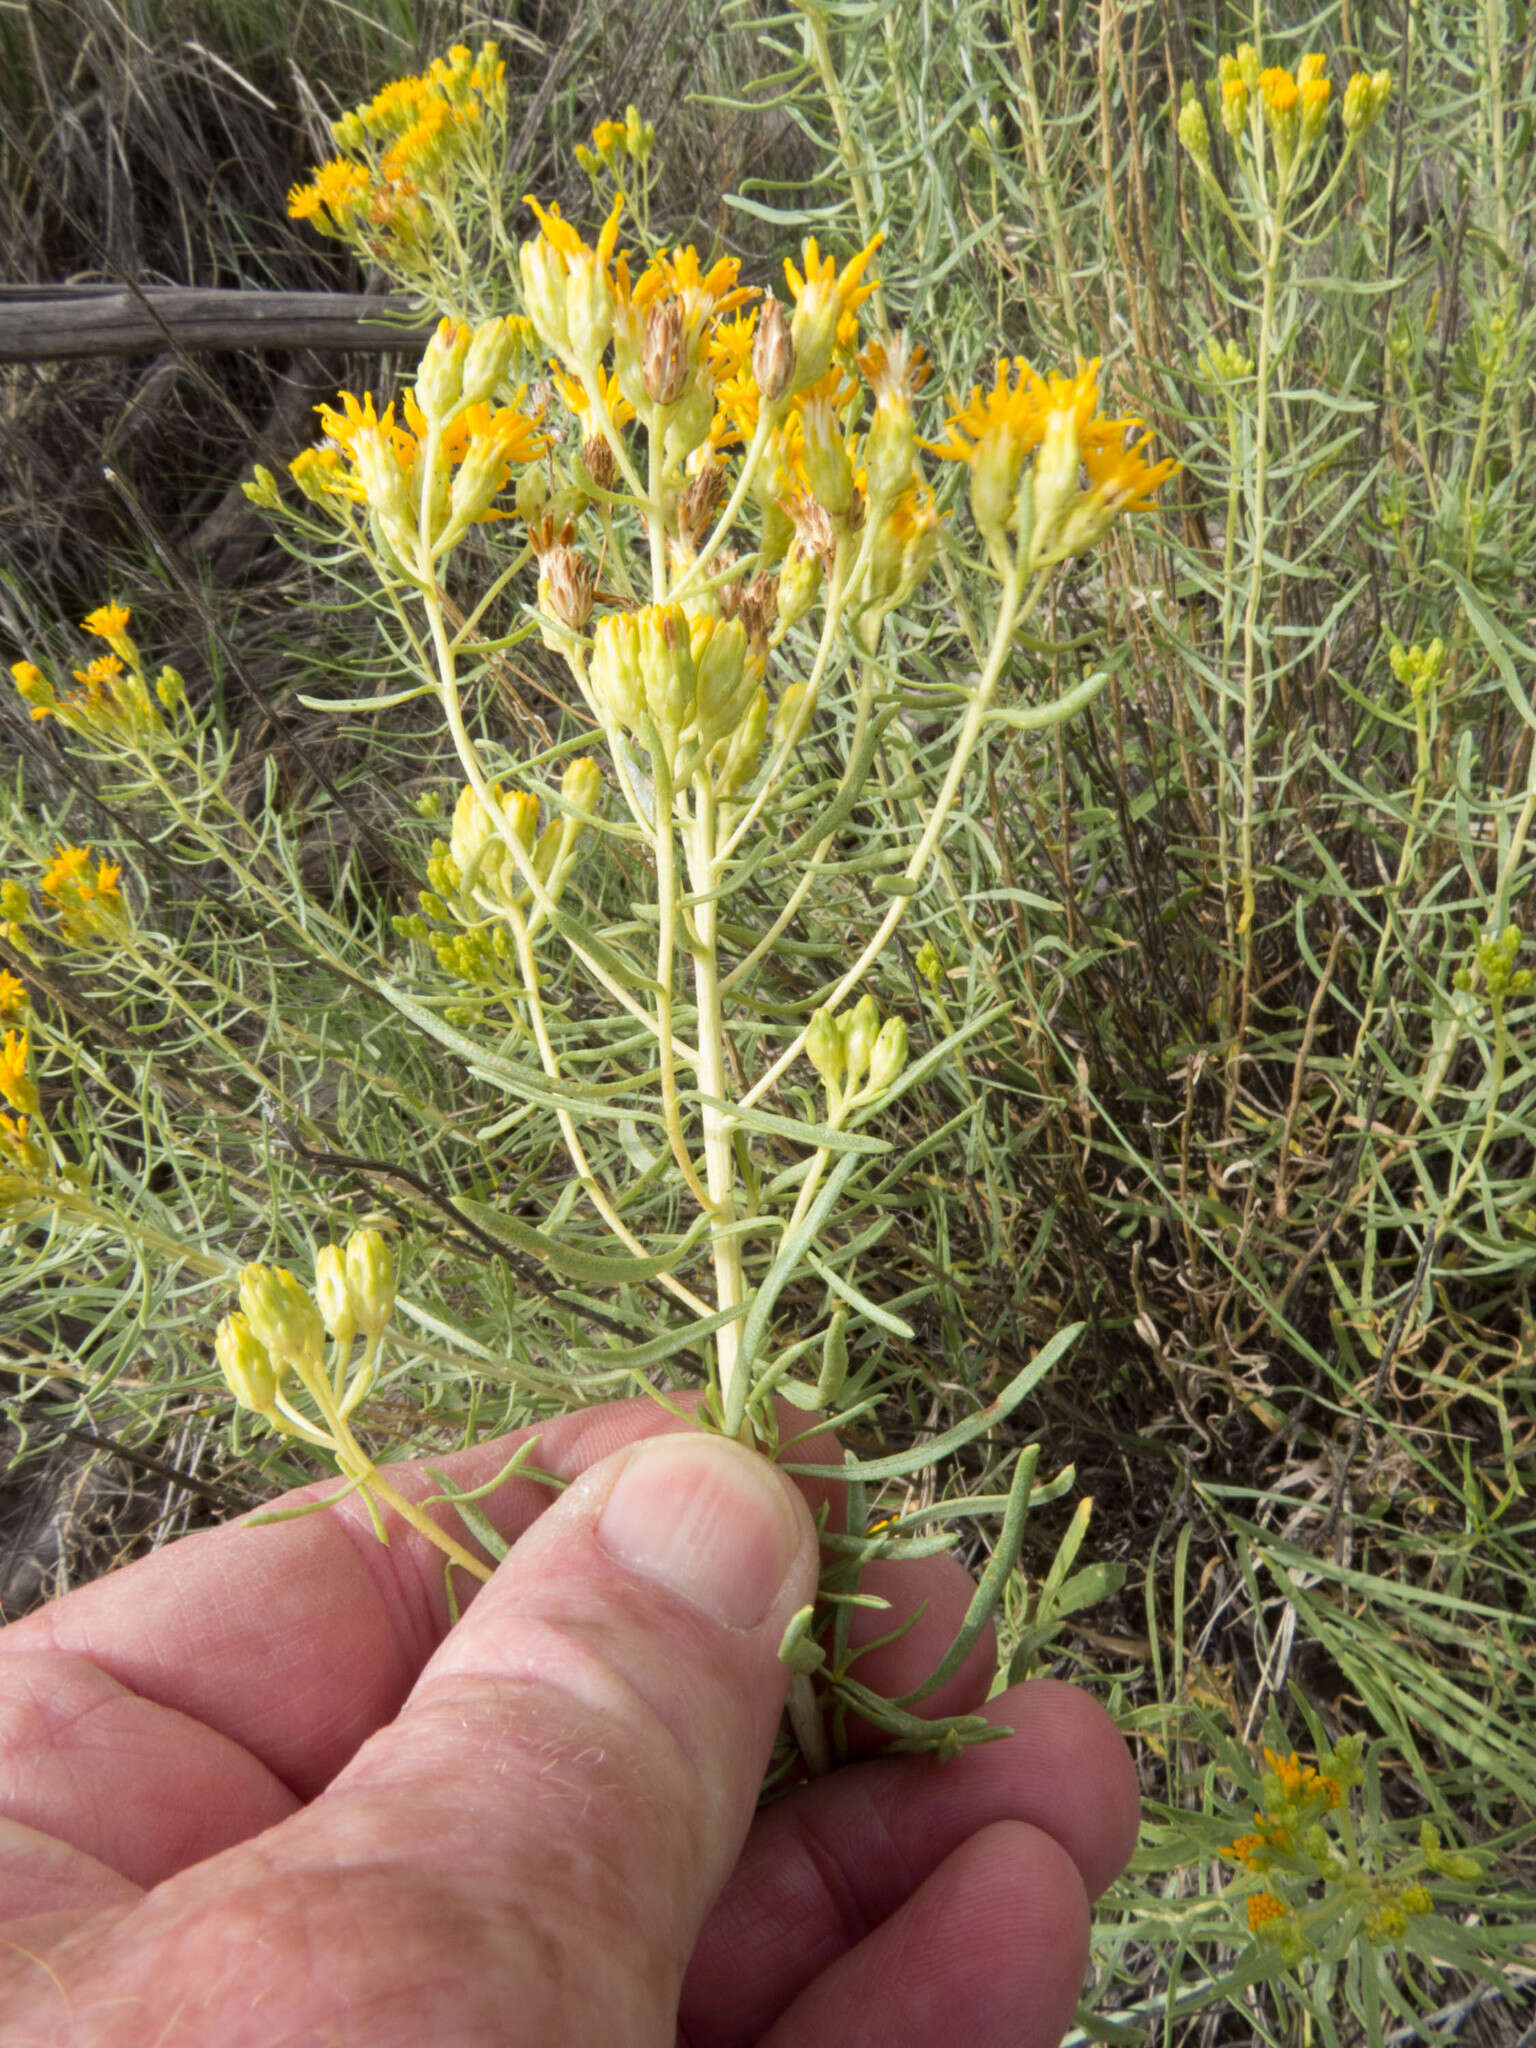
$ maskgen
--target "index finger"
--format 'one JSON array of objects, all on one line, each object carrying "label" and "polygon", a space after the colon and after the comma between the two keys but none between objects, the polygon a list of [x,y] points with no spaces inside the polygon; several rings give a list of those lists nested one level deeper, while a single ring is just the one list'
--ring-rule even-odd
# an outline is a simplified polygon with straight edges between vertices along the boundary
[{"label": "index finger", "polygon": [[[389,1545],[379,1544],[364,1503],[353,1494],[331,1510],[255,1528],[249,1519],[188,1536],[0,1630],[0,1652],[58,1650],[86,1658],[136,1695],[190,1717],[241,1744],[303,1800],[316,1796],[372,1732],[393,1717],[450,1623],[441,1556],[426,1540],[387,1514]],[[639,1437],[692,1427],[643,1396],[574,1414],[430,1461],[464,1491],[493,1479],[522,1441],[536,1436],[535,1464],[565,1480]],[[546,1486],[515,1477],[480,1504],[504,1540],[514,1543],[552,1498]],[[414,1502],[441,1490],[420,1461],[386,1467],[390,1483]],[[334,1480],[291,1492],[257,1513],[270,1514],[337,1490]],[[461,1603],[474,1594],[459,1575]]]}]

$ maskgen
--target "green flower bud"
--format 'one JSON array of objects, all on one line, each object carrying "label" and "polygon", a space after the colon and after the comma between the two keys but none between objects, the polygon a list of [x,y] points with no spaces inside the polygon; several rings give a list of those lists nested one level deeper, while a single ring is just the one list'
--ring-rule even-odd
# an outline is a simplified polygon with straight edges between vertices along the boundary
[{"label": "green flower bud", "polygon": [[[467,783],[459,794],[453,817],[449,852],[463,886],[468,886],[474,879],[490,848],[498,843],[493,819],[473,787]],[[433,878],[429,863],[429,880]]]},{"label": "green flower bud", "polygon": [[561,797],[574,809],[595,815],[601,798],[602,774],[598,763],[590,757],[580,757],[569,762],[562,776]]},{"label": "green flower bud", "polygon": [[1360,136],[1381,117],[1389,100],[1392,84],[1390,73],[1383,69],[1373,74],[1355,73],[1346,86],[1343,109],[1343,122],[1346,134],[1352,141]]},{"label": "green flower bud", "polygon": [[356,1315],[349,1295],[343,1250],[338,1246],[329,1243],[317,1253],[315,1263],[315,1294],[327,1331],[344,1352],[350,1347],[356,1332]]},{"label": "green flower bud", "polygon": [[1204,108],[1190,89],[1181,108],[1177,122],[1177,132],[1181,143],[1197,167],[1203,171],[1208,168],[1210,157],[1210,132]]},{"label": "green flower bud", "polygon": [[727,742],[724,756],[715,778],[717,795],[723,799],[734,797],[747,787],[755,775],[768,723],[769,705],[767,691],[759,685],[743,717]]},{"label": "green flower bud", "polygon": [[429,423],[440,423],[455,409],[460,400],[463,368],[470,341],[470,330],[461,323],[443,317],[430,339],[419,365],[415,388],[416,403]]},{"label": "green flower bud", "polygon": [[819,556],[813,553],[804,553],[796,546],[786,557],[777,584],[777,615],[782,627],[791,627],[807,614],[816,600],[823,578],[823,570]]},{"label": "green flower bud", "polygon": [[185,682],[179,671],[168,665],[161,669],[155,684],[156,697],[167,712],[174,713],[185,701]]},{"label": "green flower bud", "polygon": [[1061,408],[1050,414],[1044,438],[1034,462],[1033,519],[1027,564],[1033,571],[1058,558],[1066,522],[1080,495],[1078,478],[1081,455],[1075,412]]},{"label": "green flower bud", "polygon": [[1023,454],[1017,434],[998,430],[982,436],[972,463],[970,503],[977,530],[988,541],[1000,545],[1007,530],[1016,521]]},{"label": "green flower bud", "polygon": [[639,663],[639,640],[636,613],[610,612],[597,621],[589,667],[589,687],[594,709],[606,728],[622,727],[634,733],[645,701],[644,684]]},{"label": "green flower bud", "polygon": [[887,1019],[881,1027],[870,1055],[868,1085],[871,1092],[882,1093],[892,1085],[905,1066],[908,1055],[908,1036],[904,1020],[898,1016]]},{"label": "green flower bud", "polygon": [[491,398],[505,376],[517,345],[517,331],[508,319],[496,318],[480,323],[473,331],[462,365],[461,396],[464,405],[474,405]]},{"label": "green flower bud", "polygon": [[531,527],[538,523],[549,498],[548,486],[542,470],[534,465],[529,465],[519,473],[514,489],[513,501],[517,517]]},{"label": "green flower bud", "polygon": [[236,1312],[222,1319],[216,1332],[215,1345],[216,1358],[235,1400],[242,1406],[262,1415],[272,1410],[281,1379],[281,1372],[263,1343],[255,1336],[245,1315]]},{"label": "green flower bud", "polygon": [[326,1334],[320,1311],[308,1292],[289,1269],[253,1264],[242,1269],[239,1281],[239,1303],[252,1333],[279,1364],[311,1364],[319,1362]]},{"label": "green flower bud", "polygon": [[696,634],[695,714],[701,743],[706,752],[737,728],[761,670],[760,664],[748,662],[748,638],[741,620],[707,620],[708,631]]},{"label": "green flower bud", "polygon": [[254,470],[253,478],[242,483],[241,488],[244,495],[249,501],[264,510],[275,511],[281,508],[281,498],[275,478],[269,468],[258,464]]},{"label": "green flower bud", "polygon": [[348,1239],[344,1251],[347,1290],[358,1327],[371,1342],[381,1336],[392,1315],[395,1298],[395,1277],[393,1257],[388,1244],[381,1232],[374,1228],[366,1228],[353,1233]]},{"label": "green flower bud", "polygon": [[687,457],[704,443],[715,415],[715,398],[713,388],[703,377],[695,375],[686,384],[681,395],[669,412],[665,433],[665,459],[668,467],[681,467]]},{"label": "green flower bud", "polygon": [[651,605],[635,614],[638,665],[644,693],[644,704],[669,756],[674,755],[684,727],[693,720],[695,701],[695,669],[690,621],[679,605]]},{"label": "green flower bud", "polygon": [[863,455],[870,510],[885,508],[907,488],[912,479],[916,440],[911,410],[908,404],[883,399],[877,406],[864,444]]},{"label": "green flower bud", "polygon": [[775,748],[786,745],[799,726],[807,694],[807,685],[803,682],[795,682],[786,686],[780,695],[772,718],[772,740]]},{"label": "green flower bud", "polygon": [[837,418],[830,404],[825,399],[813,398],[804,405],[801,416],[806,472],[813,493],[834,519],[842,520],[848,512],[853,490],[853,473]]},{"label": "green flower bud", "polygon": [[816,1072],[830,1090],[840,1085],[845,1064],[845,1050],[842,1030],[829,1009],[823,1007],[816,1010],[807,1029],[806,1051]]},{"label": "green flower bud", "polygon": [[867,1069],[880,1026],[878,1008],[872,996],[863,995],[842,1023],[847,1090],[851,1093],[858,1089]]},{"label": "green flower bud", "polygon": [[914,964],[917,971],[929,985],[936,994],[943,980],[944,971],[941,957],[933,941],[929,939],[924,941],[915,958]]}]

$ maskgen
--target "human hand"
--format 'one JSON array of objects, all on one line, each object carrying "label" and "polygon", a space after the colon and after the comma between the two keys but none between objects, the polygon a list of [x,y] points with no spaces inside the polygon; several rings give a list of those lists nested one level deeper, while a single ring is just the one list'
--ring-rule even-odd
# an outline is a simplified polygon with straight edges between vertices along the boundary
[{"label": "human hand", "polygon": [[[4,2041],[38,2048],[316,2048],[323,2044],[688,2044],[690,2048],[1053,2044],[1066,2026],[1086,1963],[1088,1903],[1130,1853],[1138,1804],[1128,1754],[1107,1716],[1085,1696],[1048,1680],[1016,1688],[983,1710],[1016,1732],[952,1761],[870,1757],[753,1812],[786,1686],[775,1652],[790,1615],[814,1595],[817,1548],[807,1495],[762,1459],[692,1430],[643,1399],[573,1415],[538,1430],[537,1464],[574,1482],[560,1495],[515,1479],[484,1504],[514,1549],[450,1633],[438,1553],[397,1523],[383,1548],[355,1497],[322,1514],[254,1529],[237,1524],[189,1537],[0,1631],[0,1997]],[[959,1564],[943,1559],[872,1567],[865,1579],[895,1610],[865,1618],[871,1638],[926,1601],[911,1633],[860,1662],[862,1680],[897,1694],[931,1671],[972,1589]],[[483,1483],[506,1463],[514,1437],[437,1461],[462,1489]],[[976,1710],[987,1678],[980,1651],[927,1710]],[[389,1473],[416,1500],[437,1489],[419,1465]]]}]

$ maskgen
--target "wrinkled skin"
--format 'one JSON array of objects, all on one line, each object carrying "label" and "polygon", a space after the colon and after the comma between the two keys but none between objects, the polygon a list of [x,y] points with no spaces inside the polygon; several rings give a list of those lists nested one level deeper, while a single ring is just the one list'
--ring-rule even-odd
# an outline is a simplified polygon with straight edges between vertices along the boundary
[{"label": "wrinkled skin", "polygon": [[[816,1582],[815,1483],[740,1475],[742,1453],[639,1400],[580,1413],[540,1430],[536,1463],[574,1482],[563,1494],[514,1480],[485,1504],[514,1549],[450,1633],[438,1554],[401,1525],[379,1546],[356,1499],[299,1521],[194,1534],[0,1631],[0,2002],[5,2042],[43,2048],[295,2048],[617,2043],[693,2048],[1054,2044],[1068,2022],[1086,1964],[1089,1901],[1119,1871],[1134,1841],[1138,1807],[1128,1754],[1107,1716],[1083,1694],[1048,1680],[1016,1688],[983,1710],[1016,1732],[947,1764],[875,1753],[756,1812],[756,1795],[786,1691],[776,1646]],[[941,1559],[874,1568],[867,1581],[897,1612],[863,1617],[868,1639],[922,1605],[912,1631],[858,1666],[866,1683],[899,1694],[931,1671],[972,1591],[959,1565]],[[979,1709],[991,1654],[987,1643],[924,1712]],[[463,1488],[500,1470],[512,1437],[438,1461]],[[676,1529],[688,1531],[688,1584],[643,1560]],[[415,1498],[436,1490],[422,1469],[404,1464],[389,1476]]]}]

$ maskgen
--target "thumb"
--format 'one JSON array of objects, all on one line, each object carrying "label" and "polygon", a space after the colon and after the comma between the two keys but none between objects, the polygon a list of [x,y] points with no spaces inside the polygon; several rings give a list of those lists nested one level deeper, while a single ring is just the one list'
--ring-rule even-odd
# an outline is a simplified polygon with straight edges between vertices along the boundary
[{"label": "thumb", "polygon": [[673,2043],[680,1980],[704,1917],[736,1860],[749,1826],[787,1685],[775,1652],[791,1614],[813,1597],[817,1568],[816,1532],[800,1491],[764,1457],[718,1437],[692,1432],[643,1439],[587,1470],[527,1531],[424,1670],[398,1719],[366,1745],[305,1817],[325,1838],[311,1847],[325,1857],[373,1833],[423,1868],[435,1900],[462,1899],[495,1925],[496,2039]]}]

